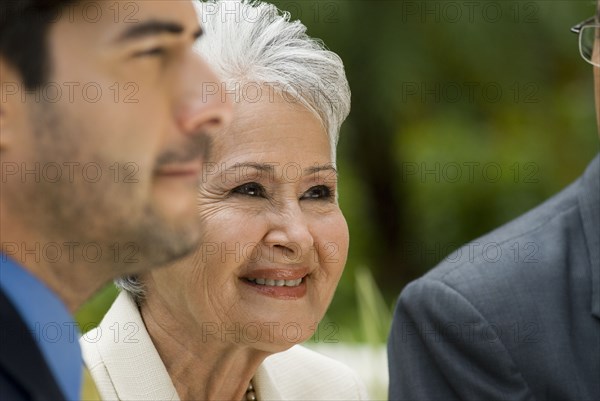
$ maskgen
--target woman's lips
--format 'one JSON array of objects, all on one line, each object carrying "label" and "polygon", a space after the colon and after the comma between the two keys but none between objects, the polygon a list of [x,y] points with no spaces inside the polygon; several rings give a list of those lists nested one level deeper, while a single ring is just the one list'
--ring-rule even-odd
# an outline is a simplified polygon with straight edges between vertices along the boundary
[{"label": "woman's lips", "polygon": [[297,299],[302,297],[306,294],[307,288],[308,268],[294,268],[292,269],[254,269],[249,272],[240,278],[243,283],[256,291],[260,294],[279,299]]},{"label": "woman's lips", "polygon": [[247,280],[259,285],[272,286],[276,286],[280,287],[283,286],[292,287],[296,287],[301,284],[303,279],[301,278],[294,280],[277,280],[260,278],[254,279],[249,278],[245,280]]},{"label": "woman's lips", "polygon": [[241,277],[247,279],[283,280],[296,280],[301,279],[308,275],[310,271],[307,267],[300,267],[278,268],[251,268],[246,270]]}]

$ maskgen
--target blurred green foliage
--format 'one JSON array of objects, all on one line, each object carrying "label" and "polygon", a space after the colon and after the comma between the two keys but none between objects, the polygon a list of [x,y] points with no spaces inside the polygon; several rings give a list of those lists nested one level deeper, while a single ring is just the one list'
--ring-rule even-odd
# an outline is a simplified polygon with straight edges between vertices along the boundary
[{"label": "blurred green foliage", "polygon": [[[273,2],[306,24],[310,35],[322,39],[328,47],[343,58],[353,95],[352,112],[342,130],[338,154],[340,177],[340,203],[350,226],[351,244],[347,268],[326,319],[339,325],[340,340],[371,341],[378,338],[393,302],[405,284],[426,272],[460,245],[512,219],[543,201],[575,179],[599,150],[593,102],[592,67],[579,57],[577,38],[568,28],[594,14],[595,0],[512,1],[472,1],[286,0]],[[115,293],[109,288],[79,313],[81,324],[97,321]],[[368,266],[382,294],[378,293],[360,266]],[[356,321],[370,321],[371,329]]]},{"label": "blurred green foliage", "polygon": [[386,341],[390,327],[392,312],[386,303],[374,280],[370,270],[360,266],[355,272],[356,298],[358,305],[358,326],[360,326],[362,334],[362,341],[374,345],[380,344]]}]

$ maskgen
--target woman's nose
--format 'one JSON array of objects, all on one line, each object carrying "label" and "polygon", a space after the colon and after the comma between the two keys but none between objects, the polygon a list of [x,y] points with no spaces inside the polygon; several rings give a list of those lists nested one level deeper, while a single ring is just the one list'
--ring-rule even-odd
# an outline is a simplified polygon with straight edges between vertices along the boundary
[{"label": "woman's nose", "polygon": [[272,215],[270,219],[269,229],[264,238],[264,242],[268,247],[272,248],[274,257],[277,258],[274,262],[292,263],[300,263],[307,260],[313,251],[314,239],[312,235],[308,221],[299,206],[290,207],[283,211]]}]

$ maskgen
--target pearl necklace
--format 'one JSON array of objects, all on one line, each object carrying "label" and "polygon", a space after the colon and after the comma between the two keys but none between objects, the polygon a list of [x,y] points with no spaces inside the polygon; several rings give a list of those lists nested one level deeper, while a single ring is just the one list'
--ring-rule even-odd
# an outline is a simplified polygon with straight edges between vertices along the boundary
[{"label": "pearl necklace", "polygon": [[250,382],[247,388],[245,396],[245,400],[248,401],[257,401],[257,399],[254,388],[252,382]]}]

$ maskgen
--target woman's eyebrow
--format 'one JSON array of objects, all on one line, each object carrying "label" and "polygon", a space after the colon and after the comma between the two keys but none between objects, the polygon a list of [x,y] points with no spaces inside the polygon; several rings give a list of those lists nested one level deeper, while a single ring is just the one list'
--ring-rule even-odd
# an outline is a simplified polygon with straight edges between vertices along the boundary
[{"label": "woman's eyebrow", "polygon": [[278,163],[266,163],[246,162],[242,162],[240,163],[236,163],[231,166],[223,171],[223,172],[235,170],[243,168],[250,168],[255,169],[262,172],[274,172],[275,167]]},{"label": "woman's eyebrow", "polygon": [[304,174],[307,175],[316,174],[323,171],[328,171],[336,176],[338,175],[337,169],[330,164],[327,164],[323,165],[317,165],[304,169]]},{"label": "woman's eyebrow", "polygon": [[[223,171],[223,172],[235,170],[243,168],[251,168],[257,170],[261,172],[266,172],[270,173],[274,172],[276,166],[280,166],[280,163],[268,163],[246,162],[242,162],[240,163],[236,163],[231,166]],[[310,175],[318,173],[324,171],[328,171],[336,175],[338,174],[337,170],[330,164],[325,164],[323,165],[315,165],[304,169],[303,171],[304,175]]]}]

